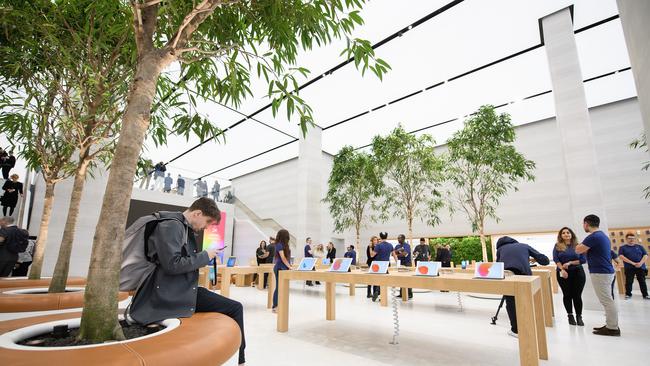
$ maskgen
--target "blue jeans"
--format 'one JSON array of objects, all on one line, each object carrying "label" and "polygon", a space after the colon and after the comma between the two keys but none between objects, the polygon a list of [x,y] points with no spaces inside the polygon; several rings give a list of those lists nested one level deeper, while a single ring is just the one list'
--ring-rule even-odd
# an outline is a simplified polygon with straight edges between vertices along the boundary
[{"label": "blue jeans", "polygon": [[273,309],[277,308],[278,302],[278,294],[279,274],[279,269],[276,267],[274,267],[273,272],[274,270],[275,280],[275,287],[273,295],[273,303],[272,307]]}]

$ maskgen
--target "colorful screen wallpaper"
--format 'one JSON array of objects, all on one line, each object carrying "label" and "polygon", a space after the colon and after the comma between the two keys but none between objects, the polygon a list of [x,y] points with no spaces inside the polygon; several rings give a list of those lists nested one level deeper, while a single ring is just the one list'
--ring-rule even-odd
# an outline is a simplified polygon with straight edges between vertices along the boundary
[{"label": "colorful screen wallpaper", "polygon": [[[204,250],[215,244],[216,244],[217,249],[222,249],[225,245],[225,233],[226,213],[221,210],[221,220],[219,224],[212,224],[208,226],[204,229],[203,235],[203,239],[202,248]],[[217,252],[222,264],[224,255],[223,251]]]},{"label": "colorful screen wallpaper", "polygon": [[476,264],[475,275],[476,277],[487,278],[503,278],[504,274],[504,270],[503,263],[497,262],[480,262]]}]

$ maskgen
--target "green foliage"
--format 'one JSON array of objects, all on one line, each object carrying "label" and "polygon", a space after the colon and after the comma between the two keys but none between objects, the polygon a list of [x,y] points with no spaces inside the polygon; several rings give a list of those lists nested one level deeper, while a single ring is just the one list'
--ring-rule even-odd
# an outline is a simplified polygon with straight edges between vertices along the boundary
[{"label": "green foliage", "polygon": [[349,228],[354,227],[358,236],[364,221],[367,217],[366,213],[375,197],[380,183],[371,156],[367,153],[356,151],[350,146],[344,146],[334,158],[333,167],[328,182],[328,191],[326,197],[323,201],[329,204],[330,213],[334,220],[334,227],[336,232],[342,232]]},{"label": "green foliage", "polygon": [[[649,151],[648,147],[645,133],[643,133],[640,138],[635,140],[630,144],[630,148],[635,149],[640,149],[644,150],[647,154]],[[644,193],[643,197],[647,200],[650,200],[650,186],[646,186],[643,191]],[[642,162],[642,170],[646,171],[650,170],[650,160]]]},{"label": "green foliage", "polygon": [[472,226],[473,232],[482,232],[486,218],[490,217],[498,221],[496,212],[500,199],[510,190],[517,191],[519,181],[534,181],[533,171],[536,163],[527,159],[517,151],[513,143],[515,139],[515,131],[508,114],[497,115],[493,106],[482,106],[471,118],[465,121],[464,129],[456,132],[448,142],[448,149],[446,174],[455,189],[447,194],[453,199],[451,209],[460,209],[466,214]]},{"label": "green foliage", "polygon": [[[437,246],[451,245],[450,246],[452,253],[452,261],[456,265],[460,265],[462,260],[469,260],[482,261],[482,252],[480,240],[479,236],[467,236],[469,237],[455,238],[436,238],[430,239],[429,244],[433,254],[436,250]],[[486,237],[486,243],[488,251],[488,261],[493,261],[492,248],[489,237]]]},{"label": "green foliage", "polygon": [[[271,100],[274,116],[284,104],[288,117],[298,115],[303,134],[313,121],[312,110],[299,95],[299,78],[309,75],[309,70],[295,66],[297,56],[301,51],[331,43],[335,39],[346,39],[346,46],[341,54],[353,59],[356,66],[363,73],[370,69],[380,80],[390,67],[386,62],[376,57],[369,41],[350,37],[355,27],[364,24],[359,12],[365,0],[348,0],[282,1],[271,0],[251,1],[224,1],[210,0],[203,2],[185,0],[181,1],[166,1],[153,5],[138,4],[133,7],[158,19],[152,37],[152,46],[164,52],[171,52],[181,63],[181,77],[177,79],[163,73],[158,80],[157,100],[173,105],[183,102],[176,88],[193,90],[198,96],[214,98],[220,102],[236,106],[253,93],[250,88],[251,81],[256,77],[264,81],[268,87],[266,96]],[[153,115],[151,121],[152,136],[157,144],[164,144],[166,140],[164,121],[175,116],[173,111],[169,115]],[[212,135],[220,136],[220,131],[210,131]],[[193,101],[185,102],[194,105]]]},{"label": "green foliage", "polygon": [[426,134],[417,137],[405,131],[400,125],[387,136],[374,136],[372,144],[372,148],[374,163],[381,175],[380,193],[382,200],[376,207],[382,219],[388,219],[390,211],[402,219],[407,220],[410,235],[413,220],[418,217],[433,227],[439,223],[438,211],[443,205],[439,188],[443,180],[443,161],[434,152],[435,143],[432,137]]}]

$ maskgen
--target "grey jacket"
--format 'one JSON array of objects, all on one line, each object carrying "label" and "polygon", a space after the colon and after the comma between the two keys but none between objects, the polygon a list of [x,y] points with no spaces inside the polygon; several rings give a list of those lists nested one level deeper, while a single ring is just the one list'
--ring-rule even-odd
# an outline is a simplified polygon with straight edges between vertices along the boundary
[{"label": "grey jacket", "polygon": [[[181,212],[160,212],[162,217],[173,217],[178,219],[159,222],[149,238],[148,243],[149,256],[156,265],[155,269],[144,282],[135,295],[130,308],[130,314],[133,319],[142,324],[148,324],[168,318],[189,317],[195,312],[198,280],[198,269],[209,264],[209,258],[206,251],[199,251],[194,233]],[[187,245],[183,245],[183,236],[185,232],[185,227],[189,228]]]}]

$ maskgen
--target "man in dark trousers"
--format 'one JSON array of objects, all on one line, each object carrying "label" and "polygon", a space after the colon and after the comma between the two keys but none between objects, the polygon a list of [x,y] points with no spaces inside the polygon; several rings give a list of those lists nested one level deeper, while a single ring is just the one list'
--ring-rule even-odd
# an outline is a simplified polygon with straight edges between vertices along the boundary
[{"label": "man in dark trousers", "polygon": [[[387,232],[381,232],[379,234],[381,242],[374,246],[374,249],[370,249],[370,256],[374,257],[374,261],[389,261],[391,255],[393,251],[393,245],[386,241],[388,234]],[[380,286],[373,286],[373,290],[372,301],[375,302],[380,295]],[[383,296],[387,296],[387,294],[381,294]]]},{"label": "man in dark trousers", "polygon": [[[408,267],[412,267],[412,261],[411,248],[409,243],[405,242],[405,235],[401,233],[398,237],[398,243],[395,247],[393,252],[396,262],[403,266]],[[407,288],[408,295],[408,299],[412,299],[413,295],[412,288]],[[397,297],[403,297],[401,292]]]},{"label": "man in dark trousers", "polygon": [[[269,237],[269,243],[266,247],[267,255],[265,258],[265,262],[268,264],[273,264],[276,250],[275,249],[275,245],[276,239],[273,237]],[[267,288],[269,274],[265,272],[264,277],[264,288]]]},{"label": "man in dark trousers", "polygon": [[[499,239],[496,246],[497,250],[497,257],[496,262],[504,262],[504,268],[511,271],[517,275],[533,275],[530,266],[530,257],[534,258],[536,262],[542,265],[548,265],[550,261],[548,257],[542,254],[527,244],[520,243],[511,237],[506,236]],[[514,337],[518,337],[515,300],[514,296],[505,296],[506,304],[506,309],[510,320],[511,328],[508,334]]]},{"label": "man in dark trousers", "polygon": [[239,364],[245,364],[245,345],[243,311],[243,304],[197,286],[199,268],[206,266],[217,254],[217,248],[209,248],[203,251],[198,251],[195,233],[199,232],[212,223],[219,223],[221,217],[220,212],[215,202],[208,198],[198,198],[185,212],[160,212],[161,217],[170,219],[158,222],[148,240],[148,255],[156,266],[154,272],[144,281],[132,301],[129,316],[140,324],[150,324],[167,318],[190,317],[196,312],[217,312],[228,316],[237,322],[241,331],[241,343],[239,351]]},{"label": "man in dark trousers", "polygon": [[28,244],[28,239],[29,235],[27,231],[19,228],[14,223],[14,217],[8,216],[0,219],[0,277],[9,277],[18,260],[18,254],[24,251]]}]

